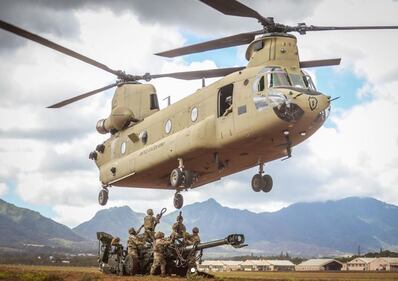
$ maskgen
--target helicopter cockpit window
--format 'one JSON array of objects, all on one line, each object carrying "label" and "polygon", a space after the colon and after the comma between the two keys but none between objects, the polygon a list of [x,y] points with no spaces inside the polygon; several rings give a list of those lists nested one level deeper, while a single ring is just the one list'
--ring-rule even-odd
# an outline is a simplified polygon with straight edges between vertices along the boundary
[{"label": "helicopter cockpit window", "polygon": [[268,82],[268,86],[269,88],[276,87],[291,86],[290,80],[288,74],[284,71],[282,69],[278,69],[274,68],[267,74]]},{"label": "helicopter cockpit window", "polygon": [[150,97],[150,110],[157,109],[159,109],[159,105],[157,95],[155,94],[151,94]]},{"label": "helicopter cockpit window", "polygon": [[259,41],[258,41],[254,43],[253,42],[253,46],[252,48],[254,52],[256,52],[264,48],[264,42],[265,41],[261,40]]},{"label": "helicopter cockpit window", "polygon": [[290,79],[293,87],[300,88],[308,88],[304,81],[303,76],[299,74],[291,74],[293,73],[289,74]]}]

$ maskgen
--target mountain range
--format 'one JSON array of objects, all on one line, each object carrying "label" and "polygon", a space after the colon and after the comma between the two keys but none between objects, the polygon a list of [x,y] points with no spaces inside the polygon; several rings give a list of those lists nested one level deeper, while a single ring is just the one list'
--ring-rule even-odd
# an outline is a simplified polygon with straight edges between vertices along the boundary
[{"label": "mountain range", "polygon": [[21,247],[29,245],[34,246],[71,247],[87,240],[77,234],[68,227],[43,216],[39,213],[25,208],[20,208],[1,199],[0,200],[0,247]]},{"label": "mountain range", "polygon": [[[382,249],[398,250],[398,207],[372,198],[350,197],[343,200],[309,203],[299,203],[293,204],[276,212],[255,213],[250,211],[230,208],[221,205],[213,199],[188,205],[181,209],[188,232],[195,226],[200,227],[200,234],[203,241],[223,238],[230,233],[244,233],[249,246],[240,250],[231,251],[231,248],[221,248],[212,251],[214,255],[243,254],[278,254],[282,251],[301,256],[332,255],[356,252],[359,245],[363,251],[372,251]],[[69,241],[69,244],[84,243],[94,244],[97,231],[105,231],[126,241],[128,228],[132,226],[138,228],[142,224],[145,214],[134,211],[128,206],[110,208],[98,211],[93,218],[72,229],[43,217],[39,213],[17,207],[0,200],[0,245],[6,245],[22,243],[32,243],[53,244],[60,241]],[[179,211],[175,211],[164,215],[157,229],[163,231],[168,235]]]}]

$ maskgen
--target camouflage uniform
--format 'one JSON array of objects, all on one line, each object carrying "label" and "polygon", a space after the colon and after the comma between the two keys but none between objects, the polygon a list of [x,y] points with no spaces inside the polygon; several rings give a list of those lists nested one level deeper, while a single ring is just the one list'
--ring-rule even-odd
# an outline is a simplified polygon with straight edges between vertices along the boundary
[{"label": "camouflage uniform", "polygon": [[150,274],[154,275],[156,270],[160,265],[161,271],[161,275],[165,277],[166,271],[166,265],[165,252],[166,248],[171,242],[164,239],[164,234],[161,232],[157,232],[155,236],[156,239],[154,243],[153,248],[154,254],[153,263],[151,267]]},{"label": "camouflage uniform", "polygon": [[[186,245],[194,245],[200,243],[199,229],[198,227],[194,227],[192,230],[192,234],[186,234],[186,238],[185,241]],[[197,267],[196,264],[197,259],[196,256],[196,251],[193,251],[188,255],[187,260],[188,265],[188,269]]]},{"label": "camouflage uniform", "polygon": [[121,257],[123,253],[123,247],[120,243],[120,238],[118,237],[114,237],[111,242],[112,249],[112,253],[117,255],[118,259],[118,261]]},{"label": "camouflage uniform", "polygon": [[144,231],[145,239],[148,240],[154,240],[154,237],[155,223],[159,223],[159,219],[153,216],[153,211],[152,209],[148,209],[147,212],[147,216],[145,216],[144,221]]},{"label": "camouflage uniform", "polygon": [[139,250],[142,245],[144,245],[144,243],[136,234],[136,232],[133,227],[129,229],[128,248],[128,255],[130,255],[138,260],[139,256]]},{"label": "camouflage uniform", "polygon": [[185,239],[186,233],[186,228],[184,224],[183,223],[183,218],[180,214],[178,217],[177,215],[177,222],[173,224],[172,229],[171,239],[174,240],[178,238],[182,238]]},{"label": "camouflage uniform", "polygon": [[193,245],[199,243],[200,243],[199,229],[196,227],[195,226],[192,230],[192,234],[186,234],[186,240],[185,240],[187,245]]}]

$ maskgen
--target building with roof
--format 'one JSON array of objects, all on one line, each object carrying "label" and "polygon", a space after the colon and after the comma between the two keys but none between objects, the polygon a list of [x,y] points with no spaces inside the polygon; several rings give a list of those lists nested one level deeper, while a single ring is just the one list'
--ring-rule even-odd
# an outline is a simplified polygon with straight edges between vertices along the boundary
[{"label": "building with roof", "polygon": [[[347,270],[350,271],[367,271],[371,270],[370,265],[371,263],[375,261],[376,258],[365,258],[359,257],[347,262]],[[374,265],[375,267],[377,266],[375,265]]]},{"label": "building with roof", "polygon": [[295,270],[298,271],[340,271],[343,266],[344,265],[340,262],[334,259],[311,259],[306,261],[305,261],[300,264],[295,266]]},{"label": "building with roof", "polygon": [[369,270],[374,271],[398,271],[398,258],[388,257],[379,257],[381,258],[377,258],[370,262],[369,266]]},{"label": "building with roof", "polygon": [[247,260],[241,263],[242,270],[247,271],[266,271],[270,270],[269,267],[270,266],[268,262],[265,260]]},{"label": "building with roof", "polygon": [[294,271],[295,267],[293,263],[288,260],[246,260],[241,264],[242,270],[247,271]]},{"label": "building with roof", "polygon": [[293,271],[295,267],[293,263],[287,260],[250,260],[242,261],[220,260],[206,260],[198,265],[198,269],[205,272],[214,272],[237,271],[241,270],[246,271]]},{"label": "building with roof", "polygon": [[295,266],[291,261],[287,260],[267,260],[267,261],[269,264],[269,270],[274,271],[293,271],[295,270]]},{"label": "building with roof", "polygon": [[198,269],[202,271],[209,272],[220,272],[237,271],[242,269],[241,266],[242,262],[241,261],[221,260],[206,260],[204,261],[198,265]]}]

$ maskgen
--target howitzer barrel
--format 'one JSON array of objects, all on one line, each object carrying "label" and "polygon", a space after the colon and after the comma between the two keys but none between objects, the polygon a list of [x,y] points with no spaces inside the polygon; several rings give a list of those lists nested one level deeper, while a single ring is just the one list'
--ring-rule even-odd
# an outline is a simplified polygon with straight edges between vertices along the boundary
[{"label": "howitzer barrel", "polygon": [[189,251],[193,249],[198,251],[201,250],[205,249],[219,246],[224,245],[230,245],[236,248],[238,248],[242,247],[243,243],[244,243],[245,239],[243,234],[232,234],[225,237],[227,238],[211,241],[209,242],[199,243],[195,245],[191,245],[186,247],[186,251],[187,249]]}]

